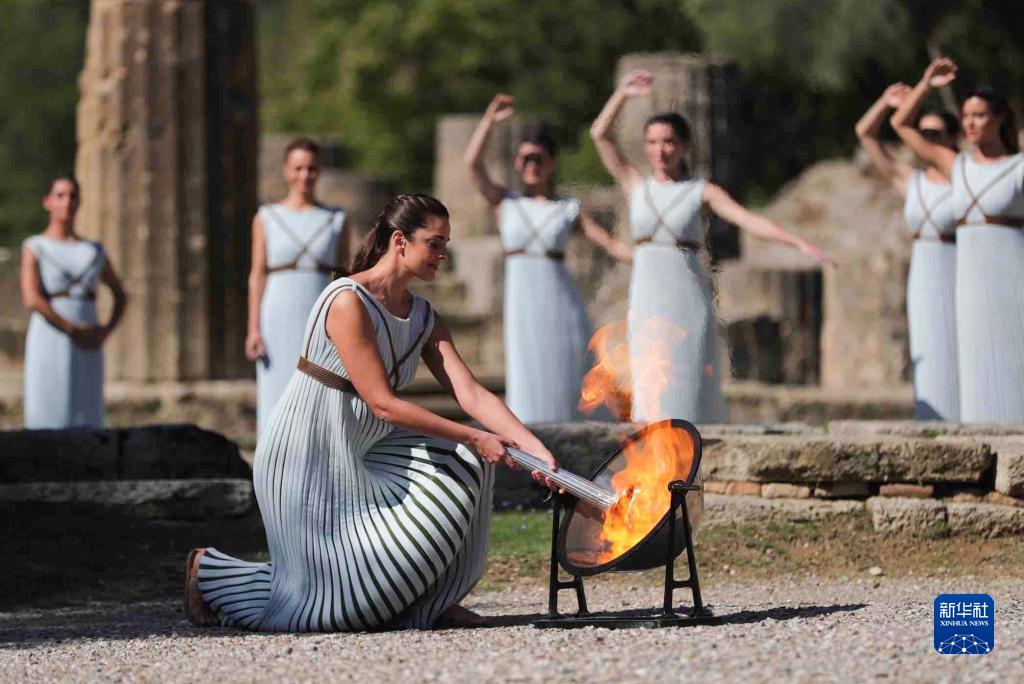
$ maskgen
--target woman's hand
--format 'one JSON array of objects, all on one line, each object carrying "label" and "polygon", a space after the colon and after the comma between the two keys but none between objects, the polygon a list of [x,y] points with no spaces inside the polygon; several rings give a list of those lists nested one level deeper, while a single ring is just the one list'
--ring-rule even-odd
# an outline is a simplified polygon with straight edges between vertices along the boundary
[{"label": "woman's hand", "polygon": [[85,349],[98,349],[103,343],[108,333],[105,329],[98,326],[79,326],[75,325],[69,333],[74,344],[79,347]]},{"label": "woman's hand", "polygon": [[[546,462],[552,471],[558,471],[558,466],[557,461],[547,448],[538,442],[538,444],[532,447],[528,452]],[[530,473],[534,480],[546,488],[556,492],[563,492],[553,480],[540,471],[536,470]]]},{"label": "woman's hand", "polygon": [[651,92],[651,85],[653,78],[649,71],[642,69],[636,69],[625,75],[621,80],[619,84],[619,90],[627,97],[635,97],[647,95]]},{"label": "woman's hand", "polygon": [[820,263],[830,265],[838,268],[838,264],[835,260],[822,250],[799,237],[796,246],[799,251]]},{"label": "woman's hand", "polygon": [[508,452],[507,447],[516,445],[513,441],[499,436],[493,433],[477,429],[467,443],[470,448],[487,463],[492,464],[503,463],[512,469],[516,467]]},{"label": "woman's hand", "polygon": [[266,356],[266,348],[261,335],[258,331],[250,331],[247,336],[245,342],[245,353],[248,360],[255,361]]},{"label": "woman's hand", "polygon": [[909,94],[911,90],[910,86],[902,82],[898,82],[887,87],[882,96],[882,98],[888,108],[897,109],[905,97]]},{"label": "woman's hand", "polygon": [[488,106],[485,115],[492,123],[500,123],[510,118],[514,112],[514,98],[506,94],[498,93],[492,100]]},{"label": "woman's hand", "polygon": [[957,77],[958,68],[954,61],[948,58],[940,57],[932,61],[927,68],[922,80],[928,83],[930,87],[935,88],[947,85],[953,81]]}]

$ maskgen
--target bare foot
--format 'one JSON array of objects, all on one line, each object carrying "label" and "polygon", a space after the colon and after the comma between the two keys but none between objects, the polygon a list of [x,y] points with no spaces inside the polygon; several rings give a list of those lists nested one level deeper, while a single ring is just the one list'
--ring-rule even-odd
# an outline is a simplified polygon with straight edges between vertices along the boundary
[{"label": "bare foot", "polygon": [[205,548],[192,549],[188,556],[185,571],[185,582],[184,613],[191,624],[198,626],[212,626],[218,623],[211,613],[203,598],[198,586],[198,576],[201,558],[206,552]]},{"label": "bare foot", "polygon": [[453,605],[443,612],[435,624],[435,628],[445,629],[446,628],[467,628],[484,626],[489,623],[490,619],[480,615],[459,605]]}]

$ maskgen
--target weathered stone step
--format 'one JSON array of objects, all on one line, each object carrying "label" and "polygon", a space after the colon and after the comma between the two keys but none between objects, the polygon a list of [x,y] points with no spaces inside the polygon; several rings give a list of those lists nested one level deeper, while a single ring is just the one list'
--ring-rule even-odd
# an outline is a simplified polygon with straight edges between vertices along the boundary
[{"label": "weathered stone step", "polygon": [[142,427],[106,430],[82,429],[0,431],[0,483],[69,481],[183,479],[206,478],[249,478],[251,474],[235,443],[218,434],[190,425],[154,425]]},{"label": "weathered stone step", "polygon": [[967,503],[905,498],[875,497],[867,500],[866,504],[876,531],[926,537],[940,537],[963,534],[978,538],[991,538],[1024,535],[1024,508],[983,503]]},{"label": "weathered stone step", "polygon": [[251,479],[217,478],[213,479],[108,480],[73,482],[35,482],[0,485],[0,504],[34,504],[94,506],[140,517],[196,519],[215,517],[233,517],[243,515],[252,509],[254,501]]},{"label": "weathered stone step", "polygon": [[739,436],[705,441],[702,468],[708,480],[805,483],[838,482],[981,483],[989,477],[993,462],[992,451],[988,445],[977,440],[952,438],[920,439],[899,438],[869,439],[796,436]]}]

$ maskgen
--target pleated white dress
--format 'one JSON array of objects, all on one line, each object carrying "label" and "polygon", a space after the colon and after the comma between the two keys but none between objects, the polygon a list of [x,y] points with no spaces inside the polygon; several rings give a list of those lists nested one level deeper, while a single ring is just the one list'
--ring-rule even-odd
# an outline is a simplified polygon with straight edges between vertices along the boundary
[{"label": "pleated white dress", "polygon": [[630,199],[631,233],[636,243],[629,296],[628,329],[632,383],[632,420],[640,422],[651,422],[667,418],[680,418],[696,423],[728,421],[728,408],[722,392],[716,315],[712,299],[712,283],[699,255],[706,238],[701,214],[703,179],[661,183],[648,176],[635,189]]},{"label": "pleated white dress", "polygon": [[[101,349],[85,349],[74,344],[68,335],[54,327],[39,313],[33,312],[30,318],[25,345],[24,380],[24,424],[27,429],[55,429],[79,426],[102,427],[104,422],[103,385],[103,357]],[[53,309],[65,319],[83,326],[97,326],[95,294],[107,258],[100,243],[82,240],[71,242],[60,241],[36,234],[23,242],[36,258],[42,285]]]},{"label": "pleated white dress", "polygon": [[258,403],[257,408],[257,431],[261,431],[288,383],[298,360],[306,321],[313,304],[326,285],[331,281],[331,270],[337,267],[338,244],[344,220],[344,212],[339,209],[321,207],[299,211],[278,205],[263,205],[259,210],[265,235],[269,275],[260,306],[260,327],[267,355],[257,362]]},{"label": "pleated white dress", "polygon": [[956,270],[956,217],[953,211],[951,185],[929,180],[924,172],[916,171],[909,179],[904,209],[906,222],[914,237],[907,288],[907,303],[911,358],[913,366],[915,394],[915,419],[920,420],[938,420],[958,422],[960,417],[955,304]]},{"label": "pleated white dress", "polygon": [[504,292],[504,330],[506,381],[506,404],[523,423],[568,421],[580,418],[578,407],[582,379],[588,364],[587,346],[592,330],[578,287],[564,264],[564,251],[580,213],[580,205],[577,199],[536,200],[509,193],[500,204],[500,235],[506,254]]},{"label": "pleated white dress", "polygon": [[961,422],[1024,424],[1024,230],[1024,156],[1016,154],[994,163],[978,163],[967,153],[961,153],[955,161],[952,174],[954,212],[958,219],[956,309],[957,321]]},{"label": "pleated white dress", "polygon": [[[221,624],[263,631],[347,631],[397,627],[430,627],[447,608],[464,598],[482,574],[488,550],[493,469],[464,446],[402,430],[374,416],[358,394],[329,387],[305,372],[295,371],[259,440],[254,461],[255,491],[267,533],[270,563],[244,562],[211,548],[201,561],[199,588]],[[325,329],[327,312],[337,295],[353,290],[365,306],[377,332],[377,347],[396,387],[406,387],[414,378],[422,346],[435,322],[428,302],[417,297],[407,320],[391,314],[356,282],[342,278],[330,284],[321,294],[307,321],[305,359],[342,378],[349,377]]]}]

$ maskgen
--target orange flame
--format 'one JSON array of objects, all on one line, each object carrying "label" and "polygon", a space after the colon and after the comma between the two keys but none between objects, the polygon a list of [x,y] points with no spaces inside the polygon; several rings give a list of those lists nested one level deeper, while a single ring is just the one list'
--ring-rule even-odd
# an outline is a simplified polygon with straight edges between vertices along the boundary
[{"label": "orange flame", "polygon": [[[618,322],[604,326],[596,332],[588,346],[597,361],[584,378],[579,408],[589,414],[604,404],[622,419],[628,419],[632,401],[638,401],[637,412],[653,422],[668,418],[660,403],[663,393],[670,388],[674,369],[673,352],[686,337],[687,332],[663,319],[652,317],[643,322],[627,344],[625,322]],[[612,478],[611,485],[621,496],[619,503],[605,514],[601,536],[607,545],[600,562],[606,562],[626,552],[647,535],[667,511],[671,496],[666,486],[673,480],[687,478],[693,456],[693,445],[687,434],[676,430],[657,430],[625,450],[626,467]],[[645,390],[640,397],[632,397],[633,378]],[[635,348],[631,359],[629,343]]]},{"label": "orange flame", "polygon": [[685,480],[691,468],[694,446],[688,434],[681,430],[661,429],[651,433],[644,439],[627,447],[625,454],[627,466],[612,477],[611,484],[622,495],[615,507],[606,513],[600,537],[607,545],[599,558],[602,563],[622,555],[647,535],[665,514],[670,505],[671,497],[667,485],[674,480]]},{"label": "orange flame", "polygon": [[595,366],[584,376],[581,389],[581,396],[578,407],[583,413],[590,415],[602,405],[606,405],[619,420],[628,420],[630,412],[630,364],[625,321],[618,321],[603,326],[595,332],[588,345],[595,359]]}]

